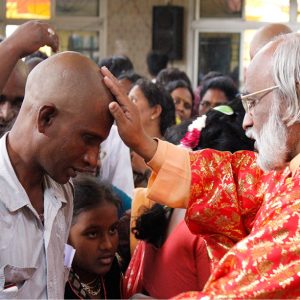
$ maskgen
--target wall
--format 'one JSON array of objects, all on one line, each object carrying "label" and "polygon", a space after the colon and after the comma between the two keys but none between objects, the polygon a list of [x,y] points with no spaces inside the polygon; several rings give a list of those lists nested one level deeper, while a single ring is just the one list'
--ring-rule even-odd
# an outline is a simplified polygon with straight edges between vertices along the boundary
[{"label": "wall", "polygon": [[[146,65],[146,56],[149,50],[151,50],[152,36],[152,7],[155,5],[165,5],[168,3],[174,5],[184,6],[184,41],[186,43],[188,12],[188,5],[189,1],[185,0],[175,0],[171,1],[159,0],[107,0],[106,15],[104,19],[106,23],[106,56],[117,54],[123,54],[128,56],[133,62],[136,70],[140,75],[149,76]],[[186,70],[186,44],[184,45],[184,59],[181,61],[175,61],[173,65],[183,70]]]}]

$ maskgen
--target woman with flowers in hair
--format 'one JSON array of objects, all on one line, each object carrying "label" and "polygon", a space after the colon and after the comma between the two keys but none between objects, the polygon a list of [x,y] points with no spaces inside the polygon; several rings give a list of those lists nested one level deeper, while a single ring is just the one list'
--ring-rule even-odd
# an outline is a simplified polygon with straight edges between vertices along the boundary
[{"label": "woman with flowers in hair", "polygon": [[[224,249],[220,247],[219,252],[211,252],[206,246],[205,240],[212,238],[208,236],[193,235],[189,230],[184,220],[185,209],[172,209],[153,202],[145,197],[146,188],[140,191],[140,197],[133,202],[134,211],[140,210],[133,229],[134,235],[139,241],[133,254],[131,262],[125,275],[124,286],[124,293],[126,297],[131,297],[134,293],[141,292],[155,298],[170,298],[182,292],[193,290],[201,291],[209,277],[211,269],[224,253]],[[244,149],[253,149],[253,142],[245,137],[241,125],[244,112],[240,102],[233,102],[231,106],[225,105],[217,107],[190,123],[187,131],[181,140],[180,145],[191,150],[196,150],[204,148],[209,148],[233,152]],[[168,129],[165,136],[167,140],[181,133],[181,127],[187,126],[182,123]]]}]

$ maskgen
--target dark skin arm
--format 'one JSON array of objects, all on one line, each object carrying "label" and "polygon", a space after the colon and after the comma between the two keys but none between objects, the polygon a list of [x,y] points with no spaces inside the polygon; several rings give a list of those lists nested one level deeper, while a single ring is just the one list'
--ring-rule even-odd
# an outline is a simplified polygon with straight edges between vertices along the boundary
[{"label": "dark skin arm", "polygon": [[147,135],[142,126],[139,113],[136,107],[130,100],[123,90],[118,81],[111,73],[106,67],[102,67],[101,71],[104,77],[104,81],[106,85],[110,90],[115,97],[116,101],[109,104],[109,108],[116,122],[120,136],[126,145],[133,150],[143,158],[147,161],[151,160],[155,153],[157,148],[157,142]]},{"label": "dark skin arm", "polygon": [[8,79],[10,74],[18,61],[20,59],[36,51],[41,47],[45,45],[50,46],[55,53],[58,48],[58,36],[55,34],[49,34],[48,29],[52,27],[49,24],[38,21],[29,21],[19,26],[13,34],[2,42],[0,44],[0,94],[3,89]]}]

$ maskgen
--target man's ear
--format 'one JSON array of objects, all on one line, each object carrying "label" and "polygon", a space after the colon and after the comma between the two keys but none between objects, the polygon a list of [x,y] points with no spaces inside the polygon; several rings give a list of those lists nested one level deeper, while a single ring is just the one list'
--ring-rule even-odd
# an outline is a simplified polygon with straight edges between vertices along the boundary
[{"label": "man's ear", "polygon": [[40,108],[38,114],[38,128],[39,132],[44,133],[47,128],[52,125],[53,122],[58,112],[58,111],[55,105],[51,104],[47,105],[45,105]]}]

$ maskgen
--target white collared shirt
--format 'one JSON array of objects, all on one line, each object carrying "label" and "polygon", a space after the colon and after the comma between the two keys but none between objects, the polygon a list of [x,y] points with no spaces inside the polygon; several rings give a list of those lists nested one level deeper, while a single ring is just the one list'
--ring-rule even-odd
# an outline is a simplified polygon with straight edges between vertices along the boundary
[{"label": "white collared shirt", "polygon": [[[0,139],[0,298],[32,298],[32,299],[51,298],[60,299],[64,298],[65,279],[67,272],[64,267],[64,247],[67,240],[72,218],[73,204],[73,189],[71,184],[61,185],[57,183],[48,176],[44,176],[44,226],[42,223],[36,211],[31,204],[27,194],[18,179],[11,164],[7,151],[6,142],[7,134]],[[9,289],[4,289],[4,282],[14,283],[17,286]]]}]

